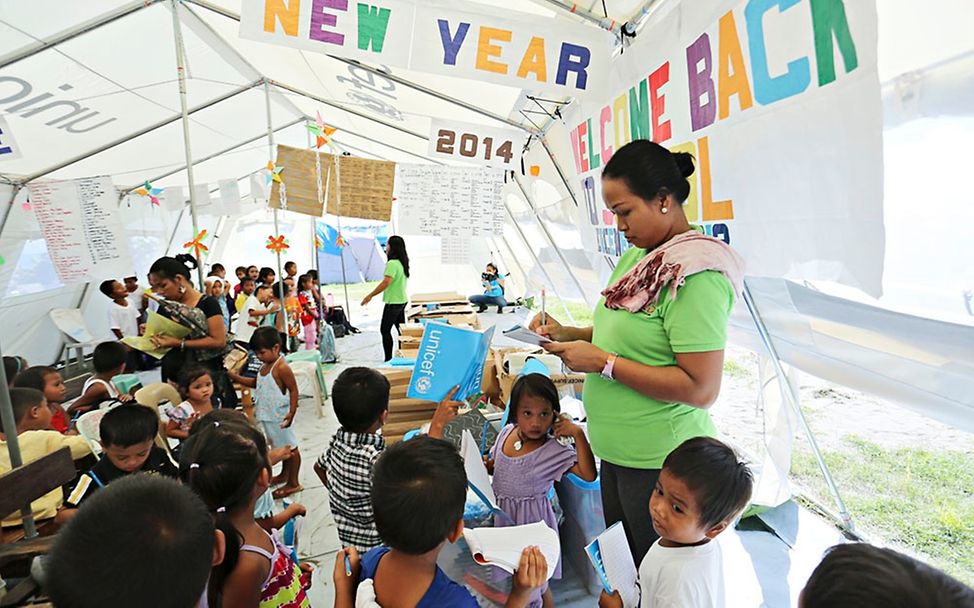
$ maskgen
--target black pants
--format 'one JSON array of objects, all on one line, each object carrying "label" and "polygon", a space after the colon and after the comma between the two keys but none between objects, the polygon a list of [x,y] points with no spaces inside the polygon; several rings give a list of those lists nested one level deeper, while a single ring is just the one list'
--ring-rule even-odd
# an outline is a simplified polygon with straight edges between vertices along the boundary
[{"label": "black pants", "polygon": [[634,562],[638,568],[643,558],[658,536],[653,528],[649,510],[649,501],[659,476],[660,469],[638,469],[626,467],[602,461],[600,473],[601,495],[606,528],[617,522],[622,521]]},{"label": "black pants", "polygon": [[404,313],[406,304],[385,304],[381,321],[380,328],[384,351],[385,361],[392,360],[394,342],[392,335],[392,329],[394,325],[398,332],[400,323],[405,323]]}]

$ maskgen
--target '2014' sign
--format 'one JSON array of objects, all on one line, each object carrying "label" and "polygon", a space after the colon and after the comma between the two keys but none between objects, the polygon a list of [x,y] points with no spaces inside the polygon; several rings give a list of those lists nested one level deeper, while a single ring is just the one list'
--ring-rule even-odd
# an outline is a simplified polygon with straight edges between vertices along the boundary
[{"label": "'2014' sign", "polygon": [[510,169],[518,166],[526,137],[525,133],[519,130],[493,127],[484,125],[444,121],[433,119],[428,152],[430,156],[473,163],[497,168]]}]

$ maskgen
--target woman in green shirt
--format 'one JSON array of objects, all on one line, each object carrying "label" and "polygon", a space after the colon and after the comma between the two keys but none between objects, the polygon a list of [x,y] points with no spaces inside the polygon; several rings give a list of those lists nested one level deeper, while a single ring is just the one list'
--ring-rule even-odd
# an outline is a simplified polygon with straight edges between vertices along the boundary
[{"label": "woman in green shirt", "polygon": [[384,278],[374,290],[362,300],[362,306],[368,305],[372,298],[382,293],[383,297],[384,307],[380,328],[383,344],[385,361],[392,360],[393,348],[392,327],[396,326],[398,332],[400,323],[405,323],[404,311],[408,301],[406,290],[407,279],[410,273],[409,268],[409,260],[404,241],[401,236],[390,236],[387,242],[386,251],[388,261],[384,270]]},{"label": "woman in green shirt", "polygon": [[574,371],[587,372],[583,395],[592,449],[601,458],[601,488],[606,526],[622,520],[635,562],[639,563],[657,537],[648,507],[665,456],[685,440],[697,436],[712,436],[717,432],[707,411],[720,392],[727,321],[743,276],[743,260],[723,242],[703,235],[689,224],[682,206],[691,191],[687,178],[695,171],[690,154],[673,153],[653,142],[639,139],[617,150],[603,169],[602,184],[604,204],[616,215],[617,226],[631,246],[620,258],[593,316],[593,327],[568,327],[551,318],[536,317],[530,327],[556,341],[545,347]]}]

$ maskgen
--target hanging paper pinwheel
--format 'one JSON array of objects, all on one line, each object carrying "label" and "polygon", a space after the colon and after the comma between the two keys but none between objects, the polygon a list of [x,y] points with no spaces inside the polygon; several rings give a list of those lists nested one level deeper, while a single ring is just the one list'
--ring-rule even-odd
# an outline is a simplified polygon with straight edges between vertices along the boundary
[{"label": "hanging paper pinwheel", "polygon": [[147,180],[142,187],[133,190],[133,193],[149,198],[153,206],[160,206],[160,202],[157,196],[163,193],[163,189],[151,187],[153,186]]},{"label": "hanging paper pinwheel", "polygon": [[307,124],[306,127],[310,132],[316,136],[316,148],[320,149],[322,146],[330,143],[330,137],[338,130],[334,127],[327,126],[318,112],[316,115],[316,120],[314,124]]},{"label": "hanging paper pinwheel", "polygon": [[288,249],[289,249],[289,243],[283,235],[276,236],[270,235],[266,244],[266,248],[274,252],[279,255]]},{"label": "hanging paper pinwheel", "polygon": [[193,250],[197,260],[202,260],[202,254],[208,251],[208,247],[203,242],[207,235],[207,230],[203,228],[191,241],[184,243],[184,248],[188,250]]},{"label": "hanging paper pinwheel", "polygon": [[284,169],[284,167],[276,167],[272,161],[269,161],[266,167],[267,171],[266,178],[268,186],[273,182],[281,183],[281,179],[280,174]]},{"label": "hanging paper pinwheel", "polygon": [[340,233],[339,233],[336,240],[336,246],[340,248],[343,248],[347,246],[347,242]]},{"label": "hanging paper pinwheel", "polygon": [[317,233],[314,236],[314,246],[316,250],[323,250],[324,248],[324,242]]}]

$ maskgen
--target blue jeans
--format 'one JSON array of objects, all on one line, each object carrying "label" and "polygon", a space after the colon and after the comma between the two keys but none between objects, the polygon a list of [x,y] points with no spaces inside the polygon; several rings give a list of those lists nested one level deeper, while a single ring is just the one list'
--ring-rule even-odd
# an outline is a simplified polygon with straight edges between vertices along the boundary
[{"label": "blue jeans", "polygon": [[480,308],[480,312],[486,311],[487,306],[494,305],[498,306],[498,312],[501,312],[503,307],[508,304],[503,296],[490,296],[483,294],[480,295],[474,295],[469,297],[470,302],[479,306]]}]

